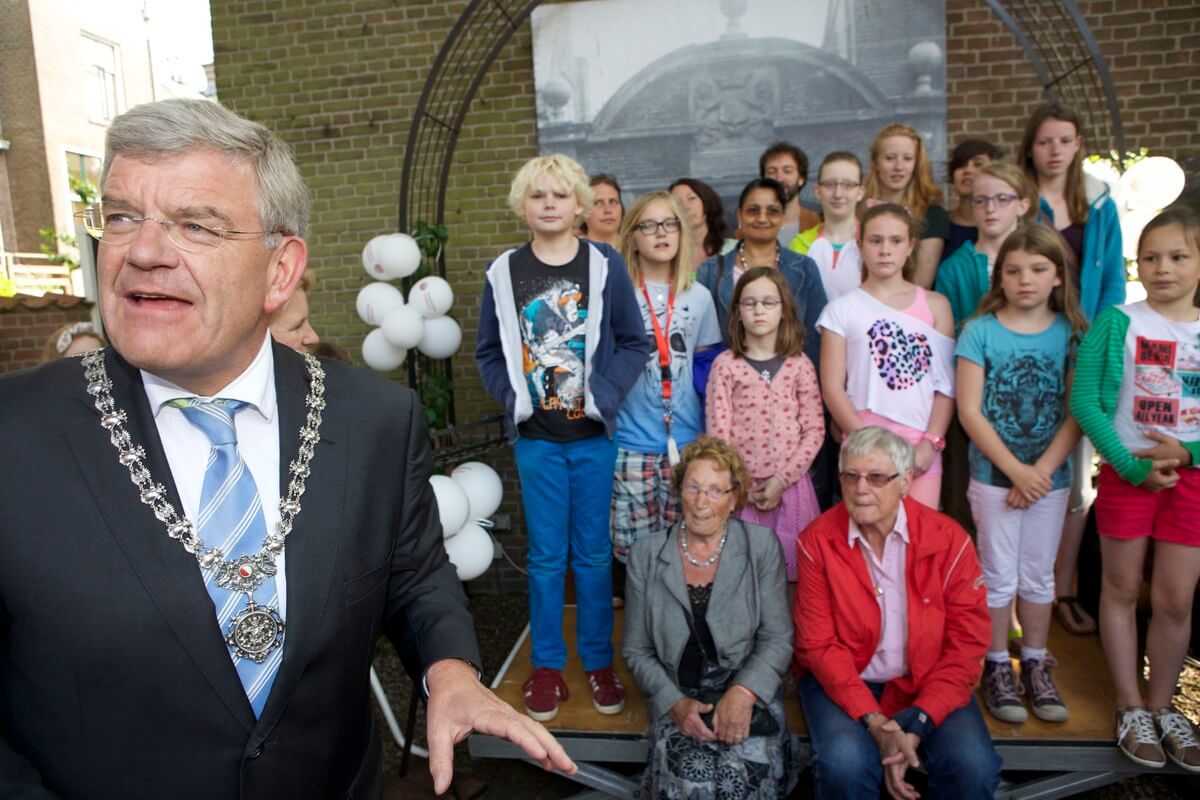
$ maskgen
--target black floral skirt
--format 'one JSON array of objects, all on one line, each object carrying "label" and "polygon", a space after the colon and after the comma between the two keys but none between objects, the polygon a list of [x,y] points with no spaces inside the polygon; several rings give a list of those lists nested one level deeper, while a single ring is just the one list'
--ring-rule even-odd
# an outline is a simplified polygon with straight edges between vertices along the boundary
[{"label": "black floral skirt", "polygon": [[732,746],[719,742],[700,742],[681,733],[669,715],[664,715],[652,725],[649,738],[650,749],[648,766],[644,774],[641,797],[662,800],[773,800],[787,796],[796,783],[799,771],[791,735],[788,731],[781,696],[777,696],[766,708],[778,723],[778,733],[770,736],[752,736]]}]

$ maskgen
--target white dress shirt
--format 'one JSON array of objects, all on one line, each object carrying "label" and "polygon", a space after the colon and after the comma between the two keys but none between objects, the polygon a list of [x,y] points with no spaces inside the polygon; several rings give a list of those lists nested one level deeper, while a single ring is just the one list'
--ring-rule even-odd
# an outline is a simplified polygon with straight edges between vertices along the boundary
[{"label": "white dress shirt", "polygon": [[[268,333],[255,359],[245,371],[212,397],[244,401],[250,405],[236,414],[234,422],[239,452],[258,488],[267,532],[273,531],[280,518],[279,429],[271,337]],[[180,409],[165,404],[172,399],[197,397],[198,395],[143,370],[141,374],[146,394],[182,506],[182,514],[194,522],[198,514],[206,466],[212,446],[206,435],[187,420]],[[280,617],[286,618],[286,596],[285,557],[282,552],[275,559],[277,570],[275,579]],[[256,542],[250,545],[256,551],[262,545]]]}]

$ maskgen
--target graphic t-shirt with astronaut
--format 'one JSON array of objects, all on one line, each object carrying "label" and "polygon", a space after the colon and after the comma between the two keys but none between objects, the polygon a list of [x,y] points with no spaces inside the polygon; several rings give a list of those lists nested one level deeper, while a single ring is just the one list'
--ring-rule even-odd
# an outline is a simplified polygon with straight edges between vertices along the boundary
[{"label": "graphic t-shirt with astronaut", "polygon": [[539,260],[527,244],[511,256],[510,267],[514,298],[521,334],[524,373],[533,406],[532,417],[519,425],[518,434],[532,438],[562,442],[574,441],[604,433],[603,423],[586,417],[584,388],[585,338],[588,298],[588,249],[582,243],[575,258],[566,264],[555,266]]}]

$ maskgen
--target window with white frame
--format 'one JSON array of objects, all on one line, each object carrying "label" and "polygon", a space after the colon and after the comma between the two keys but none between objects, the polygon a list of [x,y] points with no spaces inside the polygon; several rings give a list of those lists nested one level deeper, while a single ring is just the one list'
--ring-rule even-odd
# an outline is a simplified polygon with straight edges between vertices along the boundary
[{"label": "window with white frame", "polygon": [[83,64],[84,94],[90,121],[105,123],[110,121],[121,112],[121,85],[119,65],[119,52],[115,45],[82,33],[80,39],[80,53]]},{"label": "window with white frame", "polygon": [[89,154],[67,150],[65,154],[68,178],[68,197],[70,198],[72,215],[82,212],[83,208],[98,197],[98,189],[102,164],[101,158]]}]

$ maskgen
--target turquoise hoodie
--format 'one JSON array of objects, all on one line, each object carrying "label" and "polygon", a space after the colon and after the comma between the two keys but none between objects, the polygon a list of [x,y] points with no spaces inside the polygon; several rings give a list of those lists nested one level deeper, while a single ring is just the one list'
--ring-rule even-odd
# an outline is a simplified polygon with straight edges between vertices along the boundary
[{"label": "turquoise hoodie", "polygon": [[[1126,272],[1121,229],[1116,207],[1105,184],[1097,179],[1085,174],[1084,178],[1089,207],[1088,219],[1084,226],[1083,253],[1080,268],[1080,308],[1090,323],[1102,311],[1109,307],[1124,303],[1126,298]],[[1047,220],[1054,221],[1053,212],[1043,198],[1040,207]]]}]

